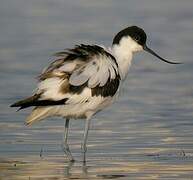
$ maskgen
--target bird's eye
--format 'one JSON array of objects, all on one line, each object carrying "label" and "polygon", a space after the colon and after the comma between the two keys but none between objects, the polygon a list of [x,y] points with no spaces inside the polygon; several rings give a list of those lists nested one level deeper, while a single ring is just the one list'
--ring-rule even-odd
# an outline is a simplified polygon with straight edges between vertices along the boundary
[{"label": "bird's eye", "polygon": [[133,38],[137,43],[140,39],[140,36],[134,36]]}]

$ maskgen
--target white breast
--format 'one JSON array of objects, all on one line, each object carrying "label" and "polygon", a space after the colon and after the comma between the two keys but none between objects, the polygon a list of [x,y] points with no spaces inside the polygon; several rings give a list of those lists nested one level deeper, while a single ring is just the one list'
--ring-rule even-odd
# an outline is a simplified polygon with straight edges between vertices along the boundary
[{"label": "white breast", "polygon": [[137,44],[131,37],[127,36],[128,37],[123,37],[119,43],[120,44],[114,44],[112,48],[112,52],[116,59],[118,64],[119,70],[122,80],[125,79],[125,78],[127,74],[132,61],[133,53],[136,52],[141,51],[143,49],[141,45]]}]

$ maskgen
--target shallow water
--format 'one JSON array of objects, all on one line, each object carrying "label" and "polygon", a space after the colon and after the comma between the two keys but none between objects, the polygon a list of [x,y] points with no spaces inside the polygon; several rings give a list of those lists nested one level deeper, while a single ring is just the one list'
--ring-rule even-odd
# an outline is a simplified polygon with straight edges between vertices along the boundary
[{"label": "shallow water", "polygon": [[[113,0],[97,1],[80,0],[76,1],[48,0],[16,0],[12,1],[0,1],[0,22],[1,26],[0,35],[0,117],[0,179],[95,179],[189,179],[193,178],[193,96],[193,72],[192,53],[193,39],[192,32],[193,4],[192,0],[174,1],[148,0],[143,2],[138,0],[126,1],[127,0],[117,1]],[[51,55],[55,52],[70,47],[78,43],[93,43],[110,45],[114,34],[126,26],[135,24],[143,27],[148,35],[148,44],[163,56],[185,63],[181,65],[168,65],[145,53],[141,53],[135,56],[131,69],[123,87],[119,100],[113,105],[92,119],[92,129],[89,133],[87,161],[86,165],[82,164],[80,145],[84,121],[71,121],[69,142],[73,155],[77,161],[73,163],[68,163],[63,155],[61,147],[63,128],[63,120],[59,118],[52,118],[29,127],[24,127],[24,120],[30,110],[22,111],[16,113],[14,109],[9,108],[10,104],[19,99],[30,95],[36,85],[35,77],[52,59]]]}]

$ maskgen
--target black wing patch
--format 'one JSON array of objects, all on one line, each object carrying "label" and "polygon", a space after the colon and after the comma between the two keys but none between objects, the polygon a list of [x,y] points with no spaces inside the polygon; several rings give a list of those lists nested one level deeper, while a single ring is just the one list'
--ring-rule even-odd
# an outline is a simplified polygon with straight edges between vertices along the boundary
[{"label": "black wing patch", "polygon": [[106,56],[111,58],[116,64],[118,67],[118,65],[114,57],[104,49],[102,47],[95,45],[86,45],[82,44],[80,45],[76,45],[74,49],[67,49],[67,51],[63,51],[55,53],[54,55],[57,57],[64,57],[65,59],[65,61],[69,61],[77,59],[84,61],[90,60],[93,56],[98,55],[106,55]]},{"label": "black wing patch", "polygon": [[19,110],[22,109],[27,108],[31,106],[47,106],[60,105],[64,105],[65,103],[68,99],[69,98],[67,98],[60,100],[56,101],[52,100],[38,100],[41,95],[42,94],[35,94],[35,95],[25,99],[17,102],[11,105],[10,107],[20,107]]},{"label": "black wing patch", "polygon": [[115,79],[109,80],[107,82],[104,86],[100,87],[98,86],[90,90],[92,90],[92,96],[98,96],[100,95],[104,97],[113,96],[114,96],[117,91],[119,87],[120,81],[120,77],[118,74]]}]

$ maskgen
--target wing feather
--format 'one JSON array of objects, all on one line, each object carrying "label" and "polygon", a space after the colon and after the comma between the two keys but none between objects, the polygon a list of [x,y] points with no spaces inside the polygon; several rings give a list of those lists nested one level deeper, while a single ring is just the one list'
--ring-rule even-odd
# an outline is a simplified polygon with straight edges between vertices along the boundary
[{"label": "wing feather", "polygon": [[[99,87],[99,88],[104,86],[108,83],[115,79],[118,74],[118,68],[114,57],[103,48],[98,46],[81,45],[74,48],[76,49],[72,49],[67,52],[62,52],[57,54],[60,58],[52,63],[44,70],[40,76],[40,82],[38,86],[38,94],[42,93],[40,99],[45,100],[49,99],[57,101],[68,97],[69,101],[67,102],[72,102],[71,98],[73,94],[79,94],[84,91],[84,88],[93,89]],[[86,100],[89,96],[92,96],[90,92],[84,97],[82,97],[81,101],[85,101],[86,96]],[[77,102],[74,99],[73,102]]]},{"label": "wing feather", "polygon": [[90,62],[79,68],[74,71],[70,77],[69,82],[71,84],[75,86],[79,86],[87,82],[88,82],[88,86],[89,88],[93,88],[97,86],[98,85],[101,87],[105,85],[109,79],[114,79],[117,73],[116,68],[117,70],[117,67],[115,63],[111,62],[113,60],[109,57],[104,55],[99,55],[90,60]]}]

